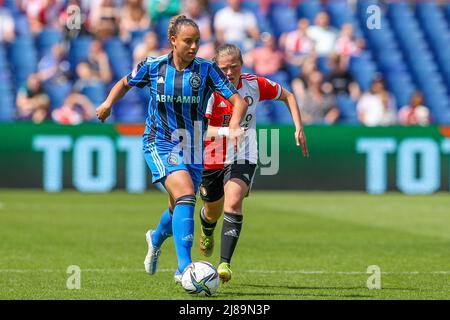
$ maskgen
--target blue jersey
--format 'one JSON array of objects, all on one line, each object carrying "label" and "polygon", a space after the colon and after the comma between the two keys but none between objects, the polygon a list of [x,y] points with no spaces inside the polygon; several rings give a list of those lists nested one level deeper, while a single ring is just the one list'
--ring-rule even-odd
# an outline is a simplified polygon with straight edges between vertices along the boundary
[{"label": "blue jersey", "polygon": [[214,90],[227,99],[238,91],[215,63],[201,58],[195,58],[190,65],[181,71],[177,71],[173,63],[173,52],[156,58],[150,57],[143,61],[127,76],[129,86],[136,86],[140,88],[149,87],[150,93],[150,98],[146,123],[145,135],[148,135],[148,143],[168,143],[173,144],[179,143],[178,133],[182,128],[190,135],[191,141],[198,138],[203,142],[203,135],[207,126],[207,118],[204,117],[208,100]]}]

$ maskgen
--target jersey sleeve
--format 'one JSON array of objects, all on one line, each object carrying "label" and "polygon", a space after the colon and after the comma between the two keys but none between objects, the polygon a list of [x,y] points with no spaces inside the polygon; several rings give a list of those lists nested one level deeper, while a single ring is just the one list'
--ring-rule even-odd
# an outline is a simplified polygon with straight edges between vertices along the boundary
[{"label": "jersey sleeve", "polygon": [[257,77],[257,80],[260,93],[260,100],[276,100],[280,98],[282,91],[282,86],[279,84],[266,78],[262,77]]},{"label": "jersey sleeve", "polygon": [[214,92],[210,97],[207,103],[207,109],[206,107],[205,117],[209,119],[212,117],[213,110],[215,101],[215,97]]},{"label": "jersey sleeve", "polygon": [[207,76],[207,83],[210,88],[214,91],[218,93],[226,99],[228,99],[234,94],[238,92],[234,85],[230,82],[226,75],[222,72],[216,63],[214,62],[209,69]]},{"label": "jersey sleeve", "polygon": [[142,88],[148,85],[149,85],[150,82],[149,67],[147,63],[147,59],[140,62],[127,77],[128,85],[137,87]]}]

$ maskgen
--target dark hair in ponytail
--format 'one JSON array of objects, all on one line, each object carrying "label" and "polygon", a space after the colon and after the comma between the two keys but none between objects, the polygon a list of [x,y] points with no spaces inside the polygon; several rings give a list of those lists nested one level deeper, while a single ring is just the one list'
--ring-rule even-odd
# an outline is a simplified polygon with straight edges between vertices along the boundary
[{"label": "dark hair in ponytail", "polygon": [[171,43],[170,39],[172,36],[176,36],[178,32],[180,27],[185,25],[194,27],[198,29],[199,29],[198,25],[191,19],[188,18],[184,15],[180,15],[172,17],[169,23],[168,30],[167,35],[168,33],[168,41],[170,45]]}]

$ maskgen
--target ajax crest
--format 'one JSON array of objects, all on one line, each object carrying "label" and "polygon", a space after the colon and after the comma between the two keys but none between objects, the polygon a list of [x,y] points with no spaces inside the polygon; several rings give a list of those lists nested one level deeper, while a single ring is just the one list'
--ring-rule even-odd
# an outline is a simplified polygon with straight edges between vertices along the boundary
[{"label": "ajax crest", "polygon": [[190,84],[193,89],[198,89],[201,85],[201,79],[199,75],[200,74],[194,73],[193,72],[189,80]]}]

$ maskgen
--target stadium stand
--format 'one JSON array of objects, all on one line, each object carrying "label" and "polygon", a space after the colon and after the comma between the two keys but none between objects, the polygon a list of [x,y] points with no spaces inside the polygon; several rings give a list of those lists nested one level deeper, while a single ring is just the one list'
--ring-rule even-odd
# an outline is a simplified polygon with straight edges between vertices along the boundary
[{"label": "stadium stand", "polygon": [[[372,0],[350,1],[343,0],[327,1],[314,0],[304,1],[267,1],[243,0],[241,6],[257,15],[258,26],[261,32],[270,32],[278,39],[282,34],[296,29],[299,18],[307,18],[313,25],[315,16],[321,11],[326,11],[330,18],[331,25],[339,30],[346,23],[352,23],[355,37],[365,40],[365,47],[362,53],[350,58],[348,66],[350,72],[362,92],[369,90],[372,82],[378,72],[382,74],[389,90],[395,98],[397,110],[407,104],[415,90],[423,92],[426,104],[431,111],[433,123],[442,124],[450,123],[450,22],[450,3],[439,4],[435,1],[408,1],[404,0],[388,1]],[[10,43],[0,43],[0,121],[15,121],[15,97],[20,86],[26,82],[28,76],[37,71],[38,63],[50,50],[54,44],[64,43],[72,77],[69,82],[58,86],[43,84],[51,100],[51,108],[58,108],[69,94],[77,78],[75,74],[76,66],[88,58],[90,45],[95,38],[95,32],[88,32],[94,27],[87,24],[86,31],[77,36],[69,36],[63,26],[47,25],[37,34],[31,33],[30,22],[20,1],[4,0],[0,5],[13,16],[15,25],[15,39]],[[81,90],[95,106],[103,100],[113,83],[131,71],[133,58],[132,53],[148,30],[136,30],[131,33],[130,39],[122,39],[119,34],[103,41],[103,47],[108,57],[113,76],[112,82],[85,87]],[[140,90],[125,97],[114,113],[114,121],[143,122],[149,94]],[[264,102],[258,110],[259,123],[289,123],[289,112],[277,102]],[[347,94],[341,94],[336,97],[341,123],[357,124],[356,101]],[[167,35],[168,17],[161,17],[149,27],[158,35],[160,47],[167,48]],[[381,29],[368,29],[367,20],[371,12],[367,10],[372,4],[381,8]],[[271,78],[290,90],[295,71],[281,70]],[[228,5],[226,0],[207,0],[212,23],[216,12]],[[329,71],[328,57],[319,57],[316,61],[317,68],[326,75]],[[116,0],[116,5],[123,6],[126,0]],[[59,0],[66,5],[72,2],[66,0]],[[254,72],[246,67],[244,72]]]}]

